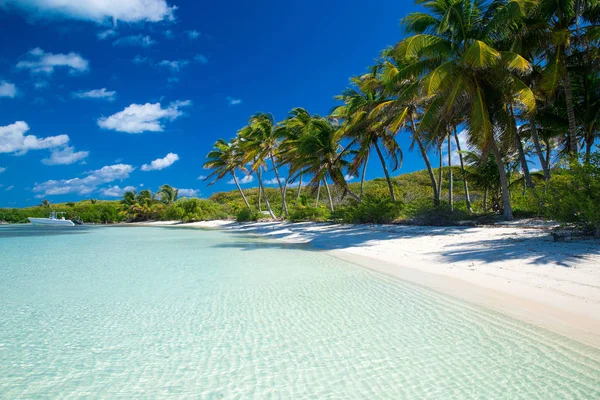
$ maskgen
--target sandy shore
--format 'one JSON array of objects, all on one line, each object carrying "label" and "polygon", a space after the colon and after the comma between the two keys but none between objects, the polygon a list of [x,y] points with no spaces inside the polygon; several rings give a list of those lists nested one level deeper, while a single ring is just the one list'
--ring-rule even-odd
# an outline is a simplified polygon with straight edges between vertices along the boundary
[{"label": "sandy shore", "polygon": [[547,230],[513,227],[422,227],[387,225],[352,225],[272,222],[241,224],[224,221],[209,221],[187,224],[172,222],[157,222],[143,225],[168,225],[184,227],[219,228],[247,234],[257,234],[291,243],[309,243],[317,248],[350,262],[422,285],[443,293],[485,306],[600,348],[600,242],[589,240],[556,243]]}]

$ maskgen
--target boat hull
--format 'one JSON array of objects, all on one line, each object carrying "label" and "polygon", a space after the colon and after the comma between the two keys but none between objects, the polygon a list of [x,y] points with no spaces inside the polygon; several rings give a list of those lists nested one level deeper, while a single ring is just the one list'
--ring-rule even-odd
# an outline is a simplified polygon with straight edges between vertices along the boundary
[{"label": "boat hull", "polygon": [[51,219],[49,218],[31,218],[31,217],[27,219],[34,225],[55,226],[74,226],[75,224],[70,220]]}]

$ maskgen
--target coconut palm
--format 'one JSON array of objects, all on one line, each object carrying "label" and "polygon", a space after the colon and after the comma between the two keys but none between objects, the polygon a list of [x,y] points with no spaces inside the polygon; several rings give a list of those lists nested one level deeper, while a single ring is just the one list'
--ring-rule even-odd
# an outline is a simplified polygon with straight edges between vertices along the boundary
[{"label": "coconut palm", "polygon": [[246,172],[242,159],[241,153],[237,147],[235,141],[230,142],[220,139],[213,144],[213,150],[208,153],[207,160],[204,164],[204,169],[211,169],[212,171],[203,181],[210,181],[209,186],[229,175],[231,175],[234,182],[248,209],[252,210],[235,174],[239,170]]},{"label": "coconut palm", "polygon": [[155,195],[155,197],[159,197],[161,202],[167,206],[171,206],[178,199],[178,195],[179,191],[171,186],[166,184],[161,186],[159,190]]},{"label": "coconut palm", "polygon": [[[311,116],[305,108],[293,108],[290,112],[287,118],[276,128],[278,131],[276,135],[282,139],[279,145],[279,155],[281,163],[287,165],[289,170],[289,176],[292,177],[296,171],[295,166],[297,165],[295,161],[297,157],[295,146],[295,142],[311,122]],[[300,200],[303,176],[299,173],[298,178],[298,187],[296,197],[296,203]],[[288,178],[288,182],[292,183]]]},{"label": "coconut palm", "polygon": [[598,40],[600,25],[600,7],[597,0],[539,0],[534,12],[533,17],[536,24],[544,27],[536,32],[541,36],[542,44],[539,48],[540,56],[545,62],[541,85],[542,90],[549,96],[553,96],[559,89],[561,85],[564,93],[568,123],[568,149],[571,156],[576,158],[578,153],[577,129],[578,125],[575,114],[575,101],[572,88],[572,79],[568,61],[569,56],[582,44],[593,42]]},{"label": "coconut palm", "polygon": [[349,138],[351,142],[349,147],[355,146],[357,150],[353,153],[353,157],[349,167],[350,174],[354,176],[361,167],[365,167],[372,149],[374,148],[381,162],[390,193],[391,198],[396,202],[396,197],[387,164],[386,157],[391,161],[392,172],[401,167],[403,157],[401,149],[395,138],[397,130],[389,129],[390,120],[380,111],[388,104],[389,98],[383,82],[379,79],[376,66],[373,73],[350,79],[352,86],[343,92],[337,99],[343,101],[344,105],[339,106],[332,112],[332,117],[342,120],[341,130],[344,136]]},{"label": "coconut palm", "polygon": [[348,165],[342,156],[341,140],[344,132],[324,117],[312,116],[310,121],[304,128],[296,140],[290,141],[289,146],[294,147],[294,162],[291,168],[295,175],[302,175],[312,177],[308,185],[318,191],[323,184],[328,194],[330,210],[333,211],[334,207],[328,180],[339,186],[354,199],[359,200],[358,196],[350,190],[344,177],[343,171]]},{"label": "coconut palm", "polygon": [[[241,143],[244,155],[243,162],[252,162],[252,170],[260,170],[262,176],[262,169],[267,169],[267,162],[270,161],[271,167],[275,174],[277,183],[280,191],[282,202],[282,212],[285,216],[288,213],[285,196],[285,189],[287,185],[282,184],[277,166],[276,160],[279,152],[278,147],[281,137],[282,131],[277,129],[273,116],[266,113],[259,113],[254,115],[250,118],[248,126],[241,131],[241,136],[243,140]],[[260,183],[262,186],[262,178]]]},{"label": "coconut palm", "polygon": [[505,3],[495,2],[486,7],[486,3],[466,0],[421,0],[422,4],[428,12],[412,13],[403,20],[404,25],[413,35],[402,41],[396,46],[396,56],[411,63],[401,74],[418,72],[421,76],[425,94],[431,99],[421,121],[421,128],[433,131],[443,128],[444,121],[452,120],[452,116],[463,117],[470,145],[493,153],[500,173],[505,220],[513,219],[507,179],[498,143],[504,133],[509,131],[510,120],[505,104],[506,94],[501,92],[498,83],[502,82],[504,87],[511,86],[511,101],[527,112],[535,109],[535,97],[527,85],[518,77],[531,71],[531,64],[520,55],[510,51],[502,51],[494,47],[498,39],[505,36],[507,27],[501,23],[509,13],[510,18],[524,18],[523,7],[512,7],[513,3],[520,5],[516,0]]}]

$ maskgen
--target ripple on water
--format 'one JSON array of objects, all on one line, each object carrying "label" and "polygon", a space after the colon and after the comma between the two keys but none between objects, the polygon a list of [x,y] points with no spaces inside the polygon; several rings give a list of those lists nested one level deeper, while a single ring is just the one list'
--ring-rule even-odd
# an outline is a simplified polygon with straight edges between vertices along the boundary
[{"label": "ripple on water", "polygon": [[600,351],[501,315],[298,247],[271,246],[266,242],[218,232],[137,228],[88,229],[84,235],[6,235],[1,238],[0,298],[0,398],[58,397],[62,398],[103,397],[140,398],[334,398],[451,399],[455,398],[558,399],[600,399]]}]

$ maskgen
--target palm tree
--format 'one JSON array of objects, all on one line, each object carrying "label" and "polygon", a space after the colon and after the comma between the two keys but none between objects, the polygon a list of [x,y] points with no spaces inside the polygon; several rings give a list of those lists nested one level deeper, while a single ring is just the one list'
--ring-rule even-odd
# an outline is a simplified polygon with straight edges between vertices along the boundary
[{"label": "palm tree", "polygon": [[172,187],[172,186],[166,184],[161,186],[159,190],[155,195],[155,197],[159,197],[161,202],[167,206],[171,206],[175,202],[177,201],[178,197],[179,190]]},{"label": "palm tree", "polygon": [[[276,135],[282,139],[279,145],[279,156],[282,163],[288,166],[290,178],[294,175],[295,160],[297,156],[294,143],[305,130],[311,121],[311,116],[305,108],[293,108],[290,112],[287,118],[276,128],[278,131]],[[298,188],[296,196],[296,204],[300,199],[303,175],[299,173],[298,178]]]},{"label": "palm tree", "polygon": [[575,116],[574,99],[572,88],[572,79],[569,69],[568,58],[582,43],[598,41],[598,29],[600,25],[600,9],[597,0],[539,0],[533,18],[535,23],[544,27],[540,35],[542,43],[539,47],[540,55],[545,62],[541,87],[548,96],[554,95],[561,84],[564,92],[568,122],[568,149],[571,156],[577,158],[578,152],[577,129],[578,124]]},{"label": "palm tree", "polygon": [[479,1],[459,0],[440,1],[434,0],[419,0],[430,13],[412,13],[403,20],[405,27],[414,35],[400,42],[396,47],[396,55],[411,64],[399,74],[418,73],[423,76],[422,83],[425,93],[431,100],[421,120],[421,128],[433,131],[439,130],[445,121],[464,116],[464,121],[471,146],[493,153],[500,173],[505,221],[513,218],[506,173],[498,144],[509,125],[504,93],[498,88],[498,82],[503,82],[503,86],[511,85],[511,103],[518,104],[523,111],[532,111],[535,107],[535,98],[528,86],[520,79],[518,75],[528,73],[531,68],[530,63],[521,56],[511,51],[500,51],[494,47],[499,37],[504,38],[511,25],[506,23],[506,13],[511,19],[524,18],[522,7],[510,7],[516,0],[505,3],[495,2],[488,5]]},{"label": "palm tree", "polygon": [[[282,212],[285,216],[288,213],[285,195],[287,185],[282,184],[278,170],[276,160],[279,151],[278,147],[281,137],[282,131],[277,129],[272,115],[265,113],[259,113],[254,115],[250,118],[248,126],[242,130],[242,136],[243,140],[242,144],[244,155],[244,162],[253,162],[252,169],[258,169],[267,168],[267,160],[270,161],[272,170],[275,174],[277,183],[280,191],[282,202]],[[260,183],[262,185],[262,178]]]},{"label": "palm tree", "polygon": [[361,166],[365,166],[371,151],[374,148],[380,160],[387,182],[391,198],[396,201],[394,189],[383,151],[385,151],[388,159],[392,161],[392,170],[397,170],[402,164],[402,151],[395,139],[396,131],[390,129],[384,114],[380,112],[388,103],[389,99],[385,91],[384,85],[377,75],[377,66],[373,73],[351,78],[352,87],[344,91],[337,99],[343,101],[344,105],[336,107],[331,116],[343,120],[341,127],[343,134],[351,140],[350,146],[358,147],[354,153],[349,169],[350,174],[355,175]]},{"label": "palm tree", "polygon": [[342,131],[328,120],[319,116],[312,116],[310,122],[306,124],[298,138],[290,142],[289,146],[294,147],[294,159],[291,169],[296,176],[302,175],[312,177],[309,185],[319,191],[322,184],[328,193],[330,210],[333,211],[334,206],[328,183],[330,181],[337,185],[341,186],[345,193],[359,201],[358,196],[350,190],[344,177],[343,170],[348,164],[343,158],[341,145]]},{"label": "palm tree", "polygon": [[204,168],[214,170],[203,180],[210,181],[209,186],[212,185],[226,176],[230,174],[244,202],[249,210],[252,210],[247,199],[238,181],[236,174],[237,170],[246,171],[243,164],[241,154],[235,142],[227,142],[222,139],[220,139],[213,144],[213,150],[208,153],[207,160],[204,164]]}]

